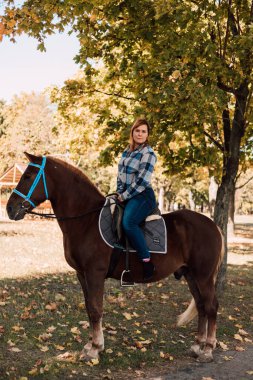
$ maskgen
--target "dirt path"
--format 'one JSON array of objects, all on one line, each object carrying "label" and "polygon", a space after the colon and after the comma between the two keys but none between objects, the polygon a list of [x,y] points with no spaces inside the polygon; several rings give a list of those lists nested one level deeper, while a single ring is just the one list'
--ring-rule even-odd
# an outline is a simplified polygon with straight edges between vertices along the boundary
[{"label": "dirt path", "polygon": [[248,380],[253,379],[253,346],[249,346],[244,352],[231,351],[215,353],[214,358],[214,362],[206,364],[195,362],[190,362],[182,367],[175,369],[167,374],[162,376],[157,376],[149,377],[148,380]]}]

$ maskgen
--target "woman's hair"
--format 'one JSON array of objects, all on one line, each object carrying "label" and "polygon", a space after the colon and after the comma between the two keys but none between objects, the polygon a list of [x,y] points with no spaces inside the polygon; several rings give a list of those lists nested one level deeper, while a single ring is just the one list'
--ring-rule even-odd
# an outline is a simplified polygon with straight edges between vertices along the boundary
[{"label": "woman's hair", "polygon": [[[148,132],[148,136],[149,136],[150,130],[150,126],[147,120],[143,118],[138,118],[134,123],[131,128],[130,133],[129,144],[130,142],[130,149],[131,151],[134,150],[134,144],[133,135],[133,131],[137,128],[142,125],[146,125],[147,127]],[[148,137],[145,143],[146,145],[148,142]]]}]

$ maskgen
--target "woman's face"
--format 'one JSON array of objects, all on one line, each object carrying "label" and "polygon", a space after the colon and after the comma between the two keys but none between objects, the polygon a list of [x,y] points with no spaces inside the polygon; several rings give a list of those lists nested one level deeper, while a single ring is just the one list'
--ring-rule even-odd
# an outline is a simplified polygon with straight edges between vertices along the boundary
[{"label": "woman's face", "polygon": [[148,128],[146,124],[144,124],[139,126],[133,130],[133,139],[135,144],[141,144],[145,143],[148,137]]}]

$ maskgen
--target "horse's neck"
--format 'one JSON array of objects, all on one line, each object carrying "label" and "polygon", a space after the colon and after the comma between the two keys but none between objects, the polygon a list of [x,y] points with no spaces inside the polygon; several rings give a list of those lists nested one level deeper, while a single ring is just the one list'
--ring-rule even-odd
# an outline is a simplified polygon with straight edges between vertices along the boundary
[{"label": "horse's neck", "polygon": [[51,174],[51,181],[53,188],[52,195],[50,198],[55,214],[61,216],[74,216],[82,214],[103,203],[104,197],[89,180],[82,175],[76,172],[72,172],[70,168],[62,166],[58,164],[56,168],[55,173]]}]

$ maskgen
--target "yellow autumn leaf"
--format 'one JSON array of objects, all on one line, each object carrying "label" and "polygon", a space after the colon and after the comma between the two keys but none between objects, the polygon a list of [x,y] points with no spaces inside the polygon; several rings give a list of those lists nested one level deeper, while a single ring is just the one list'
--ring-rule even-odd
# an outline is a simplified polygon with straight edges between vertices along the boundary
[{"label": "yellow autumn leaf", "polygon": [[222,342],[219,342],[220,347],[225,351],[228,350],[228,346]]},{"label": "yellow autumn leaf", "polygon": [[71,333],[73,334],[80,335],[81,333],[81,331],[77,328],[79,327],[74,327],[72,328],[71,329]]},{"label": "yellow autumn leaf", "polygon": [[86,362],[87,365],[92,367],[93,366],[100,364],[99,363],[99,359],[95,358],[97,359],[91,359],[90,361]]},{"label": "yellow autumn leaf", "polygon": [[235,349],[236,351],[241,352],[245,351],[245,349],[244,348],[240,346],[236,346]]},{"label": "yellow autumn leaf", "polygon": [[246,374],[251,375],[253,375],[253,371],[246,371]]},{"label": "yellow autumn leaf", "polygon": [[132,318],[131,314],[126,312],[124,314],[123,312],[123,316],[128,320],[131,320]]},{"label": "yellow autumn leaf", "polygon": [[55,311],[57,308],[57,306],[55,302],[53,302],[51,303],[46,305],[45,309],[51,311]]},{"label": "yellow autumn leaf", "polygon": [[63,346],[59,345],[55,345],[55,348],[58,350],[62,351],[66,348]]},{"label": "yellow autumn leaf", "polygon": [[12,347],[8,349],[9,351],[14,352],[20,352],[22,351],[18,348],[16,347]]},{"label": "yellow autumn leaf", "polygon": [[65,301],[66,299],[66,297],[59,293],[58,292],[55,296],[55,300],[58,301]]},{"label": "yellow autumn leaf", "polygon": [[241,329],[239,329],[238,333],[243,336],[247,336],[248,334],[245,330]]},{"label": "yellow autumn leaf", "polygon": [[109,354],[113,353],[113,350],[111,349],[107,349],[105,352]]},{"label": "yellow autumn leaf", "polygon": [[235,334],[234,337],[234,339],[238,340],[242,342],[243,340],[243,339],[239,334]]},{"label": "yellow autumn leaf", "polygon": [[34,368],[32,369],[28,372],[30,375],[36,375],[38,373],[38,369],[36,368]]},{"label": "yellow autumn leaf", "polygon": [[50,349],[49,348],[48,346],[41,346],[40,349],[40,351],[45,352],[46,352]]},{"label": "yellow autumn leaf", "polygon": [[20,332],[18,331],[24,330],[24,328],[19,326],[12,326],[12,330],[16,332]]}]

